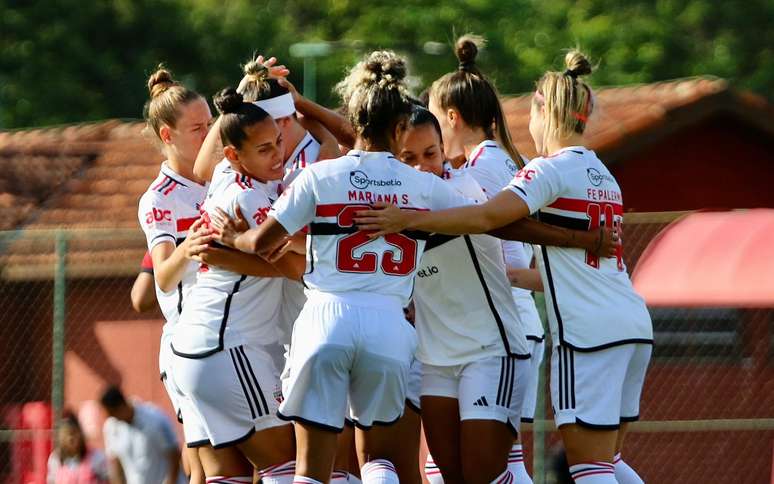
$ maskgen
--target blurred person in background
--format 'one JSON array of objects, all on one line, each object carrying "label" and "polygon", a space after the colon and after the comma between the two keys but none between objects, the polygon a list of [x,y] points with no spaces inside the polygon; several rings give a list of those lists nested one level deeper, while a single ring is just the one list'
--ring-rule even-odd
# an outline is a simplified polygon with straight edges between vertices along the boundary
[{"label": "blurred person in background", "polygon": [[48,461],[47,484],[105,484],[109,481],[106,461],[104,453],[96,449],[88,449],[84,433],[76,416],[67,412],[60,421],[56,434],[55,450],[50,455]]},{"label": "blurred person in background", "polygon": [[160,409],[149,403],[127,401],[118,387],[109,386],[99,400],[108,417],[103,425],[103,433],[108,465],[109,481],[112,484],[172,484],[185,482],[180,471],[180,450],[171,421]]}]

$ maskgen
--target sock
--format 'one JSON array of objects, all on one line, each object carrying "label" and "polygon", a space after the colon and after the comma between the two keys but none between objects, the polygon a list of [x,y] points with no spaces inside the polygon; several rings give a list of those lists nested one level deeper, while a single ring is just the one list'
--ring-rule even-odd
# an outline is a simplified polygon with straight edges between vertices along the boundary
[{"label": "sock", "polygon": [[514,484],[514,477],[507,467],[504,472],[495,478],[490,484]]},{"label": "sock", "polygon": [[534,484],[526,469],[525,465],[523,449],[521,444],[514,443],[509,454],[508,463],[508,470],[514,475],[514,484]]},{"label": "sock", "polygon": [[296,475],[293,478],[292,484],[323,484],[322,482],[309,477]]},{"label": "sock", "polygon": [[443,484],[444,480],[440,470],[433,460],[432,456],[428,453],[426,462],[424,468],[426,478],[430,484]]},{"label": "sock", "polygon": [[347,475],[347,482],[350,484],[362,484],[362,483],[361,479],[356,476],[356,475],[349,473]]},{"label": "sock", "polygon": [[399,484],[399,480],[394,466],[390,461],[383,459],[376,459],[365,464],[361,469],[362,480],[363,484]]},{"label": "sock", "polygon": [[253,476],[213,476],[211,477],[207,477],[205,481],[208,484],[252,484],[253,480]]},{"label": "sock", "polygon": [[343,484],[349,482],[349,473],[345,471],[340,471],[334,470],[331,476],[330,484]]},{"label": "sock", "polygon": [[575,483],[588,484],[614,484],[618,482],[615,476],[614,464],[607,462],[595,461],[593,462],[582,463],[570,466],[570,473]]},{"label": "sock", "polygon": [[265,484],[292,484],[294,480],[295,470],[295,460],[287,462],[269,467],[258,472],[260,473],[261,481]]},{"label": "sock", "polygon": [[622,460],[621,453],[619,452],[614,456],[615,476],[617,481],[622,484],[644,484],[644,482],[634,469],[628,465],[625,461]]}]

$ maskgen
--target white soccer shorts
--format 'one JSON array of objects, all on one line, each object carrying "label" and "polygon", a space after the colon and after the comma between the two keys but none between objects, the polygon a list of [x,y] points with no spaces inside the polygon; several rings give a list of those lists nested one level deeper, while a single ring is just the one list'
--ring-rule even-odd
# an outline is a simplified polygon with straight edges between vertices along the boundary
[{"label": "white soccer shorts", "polygon": [[639,414],[639,404],[643,385],[653,346],[649,344],[624,344],[592,352],[579,352],[565,346],[554,347],[551,359],[551,376],[550,381],[552,404],[557,427],[566,424],[577,424],[591,428],[608,429],[617,429],[621,422],[637,421]]},{"label": "white soccer shorts", "polygon": [[506,423],[516,432],[519,428],[523,402],[529,370],[529,360],[512,357],[501,357],[493,356],[462,365],[445,366],[423,365],[422,396],[438,396],[458,399],[459,404],[460,420],[478,419],[494,420]]},{"label": "white soccer shorts", "polygon": [[406,404],[418,413],[421,413],[421,404],[420,400],[422,384],[422,363],[418,360],[414,359],[409,370],[408,391],[406,399]]},{"label": "white soccer shorts", "polygon": [[287,424],[275,416],[282,397],[279,376],[271,355],[263,348],[251,345],[241,345],[225,349],[204,358],[186,358],[175,355],[174,366],[176,382],[200,417],[210,443],[215,448],[230,446],[244,441],[255,432]]},{"label": "white soccer shorts", "polygon": [[391,297],[364,293],[329,294],[313,292],[294,325],[290,352],[284,375],[285,398],[279,409],[279,417],[338,432],[342,430],[349,406],[349,414],[357,427],[368,428],[375,424],[389,424],[399,419],[403,413],[408,388],[409,370],[416,347],[416,332],[404,318],[400,299]]},{"label": "white soccer shorts", "polygon": [[536,406],[541,361],[543,360],[545,343],[544,341],[527,340],[528,345],[530,350],[529,369],[521,415],[521,422],[530,423],[534,422],[534,417]]},{"label": "white soccer shorts", "polygon": [[175,383],[172,368],[172,359],[174,355],[171,348],[171,342],[172,336],[171,332],[163,332],[161,338],[159,356],[159,367],[160,377],[171,403],[178,421],[182,422],[183,418],[181,410],[181,404],[180,400],[184,397],[182,393]]}]

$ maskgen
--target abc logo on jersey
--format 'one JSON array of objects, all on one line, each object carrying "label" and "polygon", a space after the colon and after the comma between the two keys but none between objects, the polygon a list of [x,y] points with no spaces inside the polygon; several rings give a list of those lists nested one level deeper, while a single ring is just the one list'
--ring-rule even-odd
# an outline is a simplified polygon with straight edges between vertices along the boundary
[{"label": "abc logo on jersey", "polygon": [[604,180],[613,182],[614,180],[609,176],[603,174],[594,168],[587,168],[587,174],[590,181],[593,186],[600,186]]},{"label": "abc logo on jersey", "polygon": [[153,208],[151,212],[146,212],[146,224],[151,224],[157,222],[171,221],[171,211]]},{"label": "abc logo on jersey", "polygon": [[401,181],[396,179],[388,180],[371,180],[364,171],[356,170],[350,172],[350,182],[353,187],[360,189],[366,189],[371,186],[378,187],[399,186],[403,185]]}]

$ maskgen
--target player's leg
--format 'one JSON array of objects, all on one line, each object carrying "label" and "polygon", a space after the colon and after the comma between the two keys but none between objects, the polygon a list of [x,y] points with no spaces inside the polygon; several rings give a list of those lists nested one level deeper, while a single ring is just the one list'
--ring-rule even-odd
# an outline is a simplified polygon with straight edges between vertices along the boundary
[{"label": "player's leg", "polygon": [[508,457],[508,468],[514,476],[514,484],[532,484],[532,480],[527,471],[525,464],[526,460],[526,456],[523,449],[522,437],[525,425],[531,426],[534,420],[540,371],[540,366],[542,362],[544,353],[544,341],[540,341],[528,340],[530,347],[529,371],[526,383],[524,399],[521,412],[521,424],[522,430],[515,440]]},{"label": "player's leg", "polygon": [[410,369],[416,347],[416,332],[404,319],[401,305],[385,304],[377,309],[353,308],[357,310],[358,331],[357,350],[350,375],[350,394],[351,416],[356,425],[356,443],[359,453],[366,460],[361,469],[362,482],[367,483],[399,483],[395,463],[401,461],[401,450],[406,429],[396,424],[402,416],[407,395]]},{"label": "player's leg", "polygon": [[428,479],[433,484],[462,482],[462,476],[460,435],[459,390],[459,374],[460,366],[443,366],[423,365],[421,406],[423,410],[422,421],[429,453],[425,467],[425,472]]},{"label": "player's leg", "polygon": [[[419,466],[419,451],[421,427],[421,417],[415,406],[407,404],[403,415],[398,422],[394,424],[394,438],[401,444],[397,447],[397,451],[393,456],[393,464],[395,465],[400,482],[408,484],[420,484],[422,481]],[[365,455],[360,459],[365,461]]]},{"label": "player's leg", "polygon": [[508,466],[508,458],[514,438],[518,435],[518,429],[529,367],[529,361],[512,357],[491,357],[469,363],[464,366],[460,376],[459,398],[461,425],[461,450],[463,475],[466,483],[488,483],[503,478],[512,479]]},{"label": "player's leg", "polygon": [[196,449],[203,471],[206,476],[204,480],[207,484],[225,482],[232,483],[230,482],[251,483],[253,480],[253,466],[245,458],[237,448],[232,446],[220,449],[215,449],[209,445],[202,445]]},{"label": "player's leg", "polygon": [[644,481],[637,473],[622,457],[624,442],[629,423],[639,419],[639,405],[643,386],[653,346],[644,344],[637,344],[629,364],[623,389],[621,407],[621,425],[616,443],[614,460],[616,480],[623,484],[640,484]]},{"label": "player's leg", "polygon": [[554,347],[551,360],[551,393],[556,423],[562,437],[571,474],[575,482],[586,484],[616,483],[613,460],[619,428],[623,385],[628,364],[633,354],[633,345],[624,345],[592,352],[577,352],[565,346]]}]

